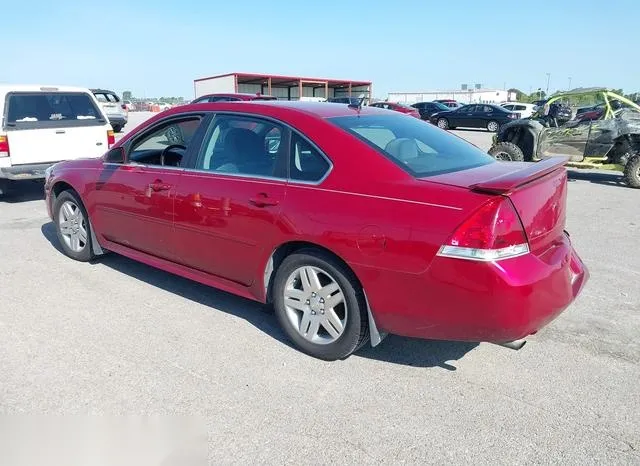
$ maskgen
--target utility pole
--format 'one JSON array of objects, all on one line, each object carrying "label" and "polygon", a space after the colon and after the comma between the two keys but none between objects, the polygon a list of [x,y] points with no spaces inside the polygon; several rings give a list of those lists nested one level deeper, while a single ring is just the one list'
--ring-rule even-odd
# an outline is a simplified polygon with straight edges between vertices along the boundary
[{"label": "utility pole", "polygon": [[568,80],[569,84],[568,89],[571,90],[571,85],[572,77],[569,77]]},{"label": "utility pole", "polygon": [[551,74],[550,73],[546,73],[547,77],[547,78],[546,94],[547,96],[549,92],[549,88],[550,78]]}]

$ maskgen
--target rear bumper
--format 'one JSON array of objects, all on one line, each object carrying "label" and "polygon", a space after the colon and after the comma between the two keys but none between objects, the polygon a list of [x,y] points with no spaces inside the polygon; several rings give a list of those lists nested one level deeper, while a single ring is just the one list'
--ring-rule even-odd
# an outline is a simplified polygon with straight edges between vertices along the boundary
[{"label": "rear bumper", "polygon": [[125,126],[128,122],[128,118],[124,116],[118,115],[107,115],[109,121],[111,125]]},{"label": "rear bumper", "polygon": [[436,256],[425,275],[409,279],[406,275],[396,278],[395,305],[374,288],[367,292],[379,328],[390,333],[406,336],[432,339],[503,343],[523,338],[538,331],[554,319],[574,301],[588,280],[589,272],[572,246],[568,237],[564,236],[541,255],[530,254],[493,263],[479,262]]},{"label": "rear bumper", "polygon": [[19,165],[8,167],[0,167],[0,179],[18,180],[33,179],[41,179],[45,178],[45,170],[56,162],[49,162],[51,163]]}]

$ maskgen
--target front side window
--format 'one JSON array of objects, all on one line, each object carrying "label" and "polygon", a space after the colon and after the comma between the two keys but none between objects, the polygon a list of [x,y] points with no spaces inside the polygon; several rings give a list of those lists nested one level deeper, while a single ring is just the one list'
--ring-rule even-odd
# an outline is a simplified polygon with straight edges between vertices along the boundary
[{"label": "front side window", "polygon": [[180,166],[183,158],[192,139],[201,124],[201,118],[197,116],[168,121],[150,130],[139,137],[133,143],[129,151],[129,160],[132,162],[151,165],[174,166]]},{"label": "front side window", "polygon": [[427,124],[420,120],[393,114],[332,117],[329,121],[376,149],[379,153],[393,161],[406,171],[416,177],[424,177],[459,171],[495,163],[493,158],[476,147],[461,139]]},{"label": "front side window", "polygon": [[286,144],[281,144],[284,129],[279,125],[269,121],[256,118],[228,115],[218,115],[213,120],[204,139],[203,146],[196,165],[197,169],[215,172],[250,176],[271,177],[286,178],[286,164],[282,164],[286,155]]},{"label": "front side window", "polygon": [[8,95],[6,122],[6,126],[26,129],[44,127],[89,126],[104,123],[103,117],[90,95],[82,92],[73,93],[55,92],[38,92],[36,93],[14,93]]}]

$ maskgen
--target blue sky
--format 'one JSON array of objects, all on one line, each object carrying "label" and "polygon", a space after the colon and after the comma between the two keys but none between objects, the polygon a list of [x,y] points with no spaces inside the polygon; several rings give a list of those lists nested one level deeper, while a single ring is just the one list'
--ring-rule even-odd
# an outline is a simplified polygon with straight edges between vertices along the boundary
[{"label": "blue sky", "polygon": [[[515,87],[525,91],[546,86],[547,72],[551,73],[550,89],[566,88],[572,76],[572,87],[600,85],[640,92],[640,1],[575,0],[522,2],[512,1],[367,1],[353,0],[305,2],[256,0],[224,1],[111,0],[107,2],[77,2],[66,0],[26,0],[12,3],[0,29],[0,41],[4,46],[0,82],[65,84],[133,91],[135,97],[193,96],[193,79],[232,71],[373,80],[375,97],[386,97],[386,92],[457,88],[463,83],[481,83],[486,87]],[[605,8],[611,8],[611,18],[605,18]]]}]

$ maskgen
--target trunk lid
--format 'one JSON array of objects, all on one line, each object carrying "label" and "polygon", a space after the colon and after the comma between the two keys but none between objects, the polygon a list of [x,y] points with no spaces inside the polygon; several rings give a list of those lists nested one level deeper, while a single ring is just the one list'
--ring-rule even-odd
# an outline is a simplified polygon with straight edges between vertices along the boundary
[{"label": "trunk lid", "polygon": [[554,157],[535,163],[497,162],[474,169],[432,177],[427,180],[462,187],[475,192],[505,196],[511,200],[521,220],[530,244],[530,250],[538,255],[545,251],[559,238],[563,235],[566,221],[567,173],[564,165],[568,159],[564,157]]}]

